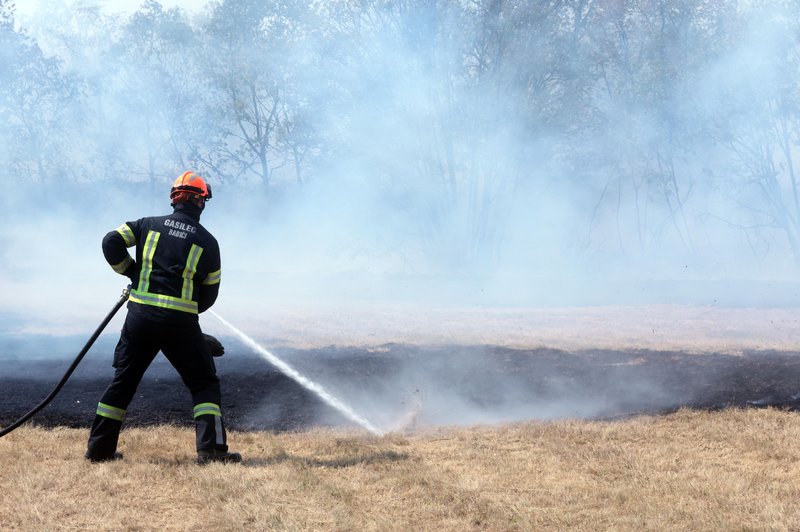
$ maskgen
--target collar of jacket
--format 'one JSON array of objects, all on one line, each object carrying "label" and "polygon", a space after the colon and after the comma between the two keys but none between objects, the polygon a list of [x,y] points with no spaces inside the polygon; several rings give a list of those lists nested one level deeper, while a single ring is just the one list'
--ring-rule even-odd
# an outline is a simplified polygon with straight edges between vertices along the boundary
[{"label": "collar of jacket", "polygon": [[189,216],[199,222],[200,216],[202,212],[200,208],[193,204],[189,202],[182,202],[175,205],[174,209],[174,213],[181,213]]}]

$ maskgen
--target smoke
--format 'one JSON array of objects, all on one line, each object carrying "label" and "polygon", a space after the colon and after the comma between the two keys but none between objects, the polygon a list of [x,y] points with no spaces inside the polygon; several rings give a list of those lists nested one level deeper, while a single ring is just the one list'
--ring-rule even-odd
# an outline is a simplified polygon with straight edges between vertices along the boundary
[{"label": "smoke", "polygon": [[[483,2],[285,2],[272,13],[260,2],[224,1],[193,8],[165,2],[148,21],[103,2],[63,2],[18,6],[15,23],[36,45],[26,52],[40,70],[53,61],[71,88],[20,86],[4,95],[9,121],[1,127],[4,188],[0,216],[0,335],[81,334],[93,329],[127,283],[102,260],[100,238],[125,221],[168,212],[168,185],[181,171],[193,167],[210,180],[215,194],[201,221],[220,241],[223,260],[222,292],[216,308],[233,322],[257,323],[268,309],[387,304],[507,307],[679,303],[687,304],[794,305],[798,256],[794,168],[798,165],[797,58],[796,4],[766,7],[758,3],[683,3],[670,12],[664,3],[620,3],[622,14],[606,2],[586,2],[586,11],[509,1],[509,10],[498,14]],[[417,374],[413,364],[399,368],[399,379],[357,392],[338,382],[342,392],[358,405],[393,396],[364,414],[384,426],[403,413],[388,406],[424,401],[424,416],[432,423],[596,414],[604,408],[594,400],[557,401],[549,408],[520,381],[504,376],[502,393],[482,406],[472,393],[459,393],[458,374],[483,371],[480,363],[467,363],[459,368],[439,367]],[[256,137],[251,108],[229,104],[231,86],[275,106],[292,125],[272,135],[263,163],[246,150]]]},{"label": "smoke", "polygon": [[[371,350],[326,348],[310,351],[287,350],[280,355],[315,381],[323,382],[326,389],[383,431],[405,431],[428,426],[456,426],[550,419],[614,417],[641,412],[655,413],[690,404],[697,399],[708,401],[708,393],[702,386],[717,386],[709,372],[700,371],[685,360],[659,360],[658,354],[650,353],[646,362],[641,353],[607,352],[585,352],[578,354],[542,349],[523,352],[485,347],[452,346],[429,348],[390,345]],[[253,426],[274,424],[284,408],[292,408],[287,402],[270,394],[250,415]],[[354,424],[334,409],[316,409],[317,417],[305,423],[325,425]],[[680,381],[691,381],[687,387],[675,386]],[[687,377],[693,371],[696,377]]]},{"label": "smoke", "polygon": [[[230,310],[247,303],[230,298],[232,292],[260,293],[281,304],[314,298],[321,289],[327,298],[395,299],[423,293],[460,304],[481,293],[487,303],[535,304],[556,300],[564,285],[661,281],[794,280],[793,229],[779,225],[775,202],[747,183],[761,178],[742,170],[747,153],[732,153],[730,147],[754,145],[771,125],[755,123],[786,81],[786,51],[797,50],[790,24],[776,8],[725,6],[707,14],[687,10],[679,15],[719,23],[718,35],[678,19],[667,22],[687,35],[647,36],[644,15],[629,5],[628,29],[609,30],[614,12],[599,2],[591,12],[569,14],[543,8],[513,21],[452,6],[403,5],[375,10],[374,18],[335,2],[282,12],[265,24],[278,35],[290,35],[273,50],[234,34],[229,48],[218,57],[247,76],[263,62],[270,76],[252,78],[259,82],[279,79],[292,90],[297,124],[313,123],[317,143],[309,144],[302,184],[285,153],[271,152],[269,191],[253,166],[234,180],[205,168],[216,193],[203,221],[221,240],[226,268],[226,305]],[[53,177],[41,176],[33,187],[18,181],[19,199],[6,200],[3,259],[15,295],[33,287],[21,279],[34,277],[53,304],[35,296],[22,312],[65,304],[55,289],[71,276],[48,266],[42,255],[55,255],[93,281],[80,287],[92,299],[115,284],[94,250],[103,233],[123,221],[167,210],[166,191],[174,174],[190,161],[169,159],[169,144],[195,135],[174,111],[172,88],[144,75],[133,48],[120,53],[116,34],[101,31],[131,23],[133,14],[68,2],[49,10],[26,8],[17,21],[66,72],[83,76],[94,114],[74,124],[86,146],[65,145],[75,179],[83,181],[78,194],[61,196],[37,209],[39,191]],[[164,18],[180,29],[224,26],[211,5],[192,10],[191,18],[164,5]],[[593,26],[580,42],[564,41],[556,19],[581,15]],[[631,31],[629,57],[597,61],[587,50],[619,46],[623,31]],[[224,96],[200,84],[183,114],[195,113]],[[785,175],[797,155],[794,144],[783,160],[775,143],[769,156]],[[177,45],[161,52],[189,65],[199,60]],[[208,116],[222,127],[237,128],[230,115]],[[227,17],[236,16],[246,3],[226,2]],[[430,278],[447,279],[438,295],[431,292]],[[790,189],[782,189],[784,206],[791,217]],[[496,26],[490,31],[474,26],[480,17]],[[36,239],[25,225],[19,219],[36,220]],[[305,31],[316,26],[325,32],[316,39]],[[55,28],[57,19],[68,17],[72,26]],[[248,20],[224,19],[232,29]],[[670,49],[671,58],[659,57],[659,46]],[[587,302],[609,297],[586,292]],[[746,28],[735,34],[731,17]],[[139,104],[151,112],[135,113]]]},{"label": "smoke", "polygon": [[[401,32],[392,25],[359,35],[362,62],[343,63],[328,55],[313,73],[346,86],[352,98],[317,117],[325,135],[345,139],[316,178],[300,188],[288,183],[280,202],[257,201],[254,208],[266,210],[259,249],[239,244],[235,235],[251,234],[229,220],[219,222],[233,258],[244,248],[249,272],[260,269],[263,292],[282,296],[288,283],[287,303],[322,293],[329,297],[397,300],[413,295],[455,303],[530,304],[556,301],[573,284],[584,288],[584,301],[620,303],[605,286],[650,282],[649,302],[665,302],[689,282],[695,292],[701,284],[745,279],[755,283],[796,279],[791,230],[774,222],[781,213],[749,184],[762,178],[741,171],[743,153],[731,153],[730,143],[755,143],[766,127],[752,122],[770,95],[734,89],[747,80],[777,88],[784,62],[772,61],[787,49],[759,39],[766,25],[773,35],[787,36],[782,20],[757,21],[756,12],[737,14],[752,29],[727,49],[714,50],[700,61],[693,57],[701,52],[686,44],[679,65],[687,70],[662,83],[667,93],[651,101],[625,86],[614,65],[605,65],[607,82],[621,84],[607,91],[595,90],[597,116],[573,116],[553,94],[536,95],[528,104],[536,106],[537,124],[520,107],[522,88],[512,74],[530,75],[529,57],[502,57],[510,63],[486,72],[496,82],[453,87],[451,73],[468,43],[455,36],[438,35],[432,27],[450,14],[434,10],[413,22],[403,17]],[[557,58],[569,52],[553,42],[545,43]],[[698,298],[713,301],[720,293],[711,288]],[[572,69],[591,71],[588,57]],[[308,86],[326,86],[309,73]],[[663,88],[641,72],[654,91]],[[633,65],[645,71],[660,65]],[[590,130],[582,120],[601,124]],[[509,40],[519,30],[509,26]],[[649,42],[638,43],[645,55]],[[565,142],[564,131],[575,130]]]}]

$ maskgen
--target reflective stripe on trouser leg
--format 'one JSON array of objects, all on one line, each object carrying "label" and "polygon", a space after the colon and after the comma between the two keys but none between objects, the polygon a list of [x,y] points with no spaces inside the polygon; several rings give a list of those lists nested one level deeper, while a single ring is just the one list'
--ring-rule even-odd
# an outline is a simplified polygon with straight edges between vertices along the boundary
[{"label": "reflective stripe on trouser leg", "polygon": [[201,403],[194,406],[193,413],[194,419],[201,415],[205,415],[208,414],[221,417],[221,410],[218,404],[212,403]]},{"label": "reflective stripe on trouser leg", "polygon": [[225,447],[226,441],[224,427],[222,421],[222,414],[219,405],[206,402],[194,406],[193,412],[198,432],[198,442],[203,441],[208,443],[207,432],[211,427],[210,420],[207,416],[213,416],[214,443],[219,447]]},{"label": "reflective stripe on trouser leg", "polygon": [[99,416],[122,422],[126,414],[126,410],[119,408],[100,402],[99,401],[96,413]]}]

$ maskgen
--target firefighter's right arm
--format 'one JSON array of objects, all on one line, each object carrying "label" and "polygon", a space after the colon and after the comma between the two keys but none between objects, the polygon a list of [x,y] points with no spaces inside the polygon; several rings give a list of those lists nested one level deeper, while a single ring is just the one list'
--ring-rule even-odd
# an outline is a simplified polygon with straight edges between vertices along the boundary
[{"label": "firefighter's right arm", "polygon": [[104,236],[102,243],[102,249],[105,258],[114,271],[133,280],[138,272],[138,268],[135,261],[128,252],[127,248],[136,245],[136,239],[130,226],[126,223],[115,230],[111,231]]},{"label": "firefighter's right arm", "polygon": [[215,239],[209,247],[208,252],[205,258],[208,262],[207,266],[210,271],[200,284],[198,292],[198,309],[199,313],[204,312],[214,304],[218,296],[221,277],[221,262],[219,248]]},{"label": "firefighter's right arm", "polygon": [[198,309],[199,313],[205,312],[208,309],[214,304],[218,296],[220,283],[220,274],[221,270],[217,270],[208,276],[204,282],[200,286],[198,304]]}]

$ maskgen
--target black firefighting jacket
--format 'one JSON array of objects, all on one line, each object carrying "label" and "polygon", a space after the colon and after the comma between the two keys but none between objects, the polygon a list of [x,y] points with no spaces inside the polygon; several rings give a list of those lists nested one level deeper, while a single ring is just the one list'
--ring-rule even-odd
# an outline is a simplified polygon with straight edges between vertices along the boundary
[{"label": "black firefighting jacket", "polygon": [[[143,312],[150,319],[159,321],[193,319],[213,305],[217,298],[221,276],[221,265],[219,247],[215,238],[199,223],[200,209],[190,203],[184,202],[177,205],[171,215],[141,218],[124,224],[104,237],[102,247],[105,258],[114,271],[131,279],[131,291],[128,305],[129,311]],[[136,246],[135,261],[129,254],[127,248]]]}]

